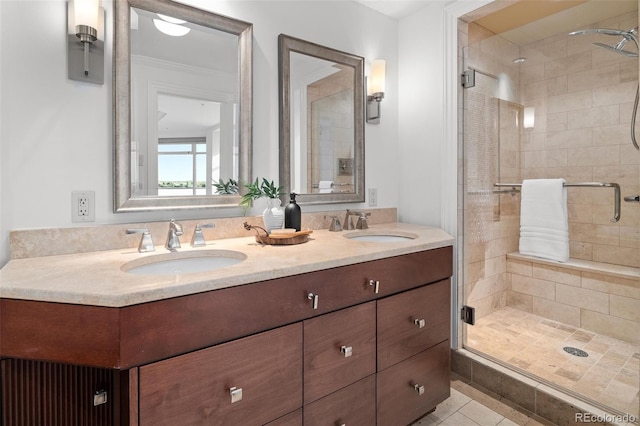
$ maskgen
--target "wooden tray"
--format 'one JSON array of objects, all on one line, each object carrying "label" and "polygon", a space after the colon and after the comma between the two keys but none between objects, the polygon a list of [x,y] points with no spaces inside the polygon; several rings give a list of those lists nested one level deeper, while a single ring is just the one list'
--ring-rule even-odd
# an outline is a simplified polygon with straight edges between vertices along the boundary
[{"label": "wooden tray", "polygon": [[272,236],[256,235],[255,238],[256,242],[264,244],[273,245],[290,245],[299,244],[307,242],[309,237],[309,233],[304,233],[306,234],[301,234],[284,237],[284,236],[279,235],[275,238]]}]

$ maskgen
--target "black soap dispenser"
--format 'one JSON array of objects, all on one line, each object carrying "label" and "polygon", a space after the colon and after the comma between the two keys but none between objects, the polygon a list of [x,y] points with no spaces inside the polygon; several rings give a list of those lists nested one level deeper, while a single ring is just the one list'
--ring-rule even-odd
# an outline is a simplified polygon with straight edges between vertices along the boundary
[{"label": "black soap dispenser", "polygon": [[291,199],[289,204],[285,208],[285,228],[292,228],[297,231],[301,231],[301,208],[296,202],[295,198],[297,194],[292,192],[290,195]]}]

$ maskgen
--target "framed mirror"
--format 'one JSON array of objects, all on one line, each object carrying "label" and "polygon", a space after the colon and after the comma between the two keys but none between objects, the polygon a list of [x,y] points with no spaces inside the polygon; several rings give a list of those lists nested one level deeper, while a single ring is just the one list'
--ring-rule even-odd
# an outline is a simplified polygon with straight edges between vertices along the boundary
[{"label": "framed mirror", "polygon": [[364,187],[364,58],[282,34],[279,37],[279,67],[280,181],[286,198],[291,191],[299,194],[296,198],[300,204],[315,204],[361,202],[365,200]]},{"label": "framed mirror", "polygon": [[114,212],[234,207],[240,202],[241,182],[251,181],[252,135],[252,24],[201,10],[168,0],[128,0],[114,2]]}]

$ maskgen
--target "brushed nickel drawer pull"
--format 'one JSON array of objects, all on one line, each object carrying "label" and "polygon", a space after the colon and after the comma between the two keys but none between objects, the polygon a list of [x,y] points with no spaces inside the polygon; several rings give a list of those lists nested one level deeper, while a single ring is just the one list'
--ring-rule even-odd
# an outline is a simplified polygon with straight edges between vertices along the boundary
[{"label": "brushed nickel drawer pull", "polygon": [[426,321],[423,319],[414,319],[414,324],[419,328],[424,328],[426,324]]},{"label": "brushed nickel drawer pull", "polygon": [[231,403],[233,403],[241,401],[243,397],[243,392],[242,388],[231,387],[230,389]]},{"label": "brushed nickel drawer pull", "polygon": [[422,385],[414,384],[414,389],[418,395],[423,395],[425,391],[425,389],[424,385]]},{"label": "brushed nickel drawer pull", "polygon": [[345,358],[347,357],[351,357],[353,352],[353,348],[350,346],[343,346],[345,345],[341,346],[341,353],[343,353]]},{"label": "brushed nickel drawer pull", "polygon": [[95,392],[93,396],[93,405],[96,406],[102,405],[107,403],[108,396],[106,391],[101,389],[96,391]]},{"label": "brushed nickel drawer pull", "polygon": [[312,305],[314,310],[318,308],[318,303],[319,295],[311,293],[308,293],[307,297],[308,299],[313,301]]},{"label": "brushed nickel drawer pull", "polygon": [[369,280],[369,286],[373,286],[374,288],[374,293],[377,294],[379,293],[379,287],[380,281],[376,280]]}]

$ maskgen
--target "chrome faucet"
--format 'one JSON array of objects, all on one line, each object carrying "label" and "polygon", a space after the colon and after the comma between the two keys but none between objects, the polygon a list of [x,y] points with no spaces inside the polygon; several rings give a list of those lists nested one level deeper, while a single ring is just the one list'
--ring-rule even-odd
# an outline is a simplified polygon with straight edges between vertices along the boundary
[{"label": "chrome faucet", "polygon": [[[371,215],[371,213],[367,213],[358,211],[354,211],[347,209],[346,212],[344,229],[348,230],[359,229],[368,229],[367,217]],[[351,216],[358,216],[357,222],[355,226],[353,225],[353,221],[351,220]]]},{"label": "chrome faucet", "polygon": [[179,240],[179,236],[183,235],[182,225],[178,223],[171,219],[169,226],[169,229],[167,239],[165,246],[168,250],[173,251],[181,247],[180,241]]}]

